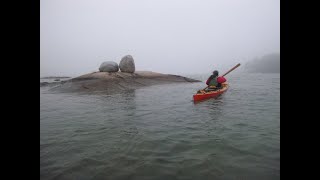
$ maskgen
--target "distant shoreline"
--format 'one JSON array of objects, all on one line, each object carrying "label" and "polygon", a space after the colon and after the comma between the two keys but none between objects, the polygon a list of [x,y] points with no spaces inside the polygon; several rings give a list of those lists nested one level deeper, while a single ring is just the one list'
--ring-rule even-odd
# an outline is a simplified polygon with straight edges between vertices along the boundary
[{"label": "distant shoreline", "polygon": [[250,73],[280,73],[280,53],[272,53],[274,54],[270,54],[260,57],[262,58],[257,58],[250,61],[245,64],[245,70]]}]

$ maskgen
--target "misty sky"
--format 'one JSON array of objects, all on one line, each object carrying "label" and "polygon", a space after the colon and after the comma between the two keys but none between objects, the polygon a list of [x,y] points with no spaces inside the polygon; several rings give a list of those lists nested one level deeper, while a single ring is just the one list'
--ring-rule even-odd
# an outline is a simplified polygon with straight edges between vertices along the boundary
[{"label": "misty sky", "polygon": [[215,69],[223,71],[237,64],[268,53],[280,52],[280,0],[40,0],[40,76],[59,75],[74,76],[97,71],[102,61],[114,61],[118,63],[122,57],[129,54],[133,56],[137,70],[148,70],[163,73],[181,74],[192,73],[210,73]]}]

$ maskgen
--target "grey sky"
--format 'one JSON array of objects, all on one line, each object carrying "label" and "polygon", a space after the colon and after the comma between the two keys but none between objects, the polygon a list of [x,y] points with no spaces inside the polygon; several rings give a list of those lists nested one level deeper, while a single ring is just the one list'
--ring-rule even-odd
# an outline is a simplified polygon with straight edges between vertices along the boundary
[{"label": "grey sky", "polygon": [[104,61],[114,61],[118,63],[123,56],[130,54],[135,60],[136,70],[147,70],[164,73],[182,74],[189,73],[209,73],[215,69],[223,71],[238,63],[269,53],[280,52],[280,0],[41,0],[40,13],[40,39],[40,61],[41,65],[40,76],[57,75],[67,75],[74,76],[98,70],[100,64]]}]

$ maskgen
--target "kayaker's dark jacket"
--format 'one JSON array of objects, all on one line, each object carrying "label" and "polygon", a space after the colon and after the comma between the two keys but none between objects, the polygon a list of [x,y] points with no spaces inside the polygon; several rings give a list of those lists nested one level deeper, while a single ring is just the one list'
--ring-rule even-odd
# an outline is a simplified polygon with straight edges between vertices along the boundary
[{"label": "kayaker's dark jacket", "polygon": [[207,79],[206,84],[209,86],[218,86],[217,77],[217,76],[212,75]]}]

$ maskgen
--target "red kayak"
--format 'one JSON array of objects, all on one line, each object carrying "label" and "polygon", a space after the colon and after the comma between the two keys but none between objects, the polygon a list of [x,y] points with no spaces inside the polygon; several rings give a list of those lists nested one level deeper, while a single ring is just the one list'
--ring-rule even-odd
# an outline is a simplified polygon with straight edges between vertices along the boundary
[{"label": "red kayak", "polygon": [[194,102],[195,101],[200,101],[212,98],[215,98],[219,96],[228,90],[229,86],[228,83],[224,82],[226,83],[222,83],[222,88],[214,91],[208,91],[208,92],[204,90],[201,90],[196,93],[198,94],[193,95]]},{"label": "red kayak", "polygon": [[227,91],[229,87],[229,85],[224,77],[225,76],[229,73],[235,69],[240,66],[240,63],[239,63],[223,75],[222,76],[217,78],[218,83],[221,83],[222,87],[221,89],[214,90],[208,91],[207,88],[198,91],[197,94],[193,95],[194,102],[196,102],[204,100],[211,98],[215,98],[221,95]]}]

